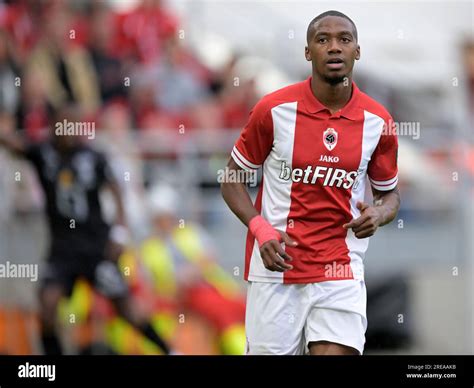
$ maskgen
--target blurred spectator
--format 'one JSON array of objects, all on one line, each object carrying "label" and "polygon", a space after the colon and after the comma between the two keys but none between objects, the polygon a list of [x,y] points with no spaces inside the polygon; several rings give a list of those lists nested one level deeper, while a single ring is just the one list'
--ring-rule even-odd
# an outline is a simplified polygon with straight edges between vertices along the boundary
[{"label": "blurred spectator", "polygon": [[79,104],[86,114],[93,114],[99,105],[100,99],[99,85],[91,58],[87,51],[75,42],[76,32],[72,27],[74,23],[74,18],[69,8],[59,8],[53,13],[48,14],[44,27],[44,35],[29,57],[26,66],[26,72],[36,72],[42,79],[48,101],[56,110],[66,103],[74,102]]},{"label": "blurred spectator", "polygon": [[[24,160],[13,155],[5,148],[1,146],[0,151],[0,197],[2,201],[0,208],[0,221],[6,223],[10,222],[15,213],[22,214],[33,211],[37,211],[43,206],[43,198],[39,184],[37,180],[36,175],[29,163]],[[3,110],[0,114],[0,136],[10,136],[15,132],[16,126],[15,117],[10,113]],[[21,172],[20,175],[15,176],[15,172]]]},{"label": "blurred spectator", "polygon": [[8,35],[5,30],[0,30],[0,110],[8,111],[10,113],[15,113],[18,108],[19,98],[19,77],[17,80],[18,72],[18,68],[12,53],[12,43],[9,39]]},{"label": "blurred spectator", "polygon": [[47,98],[45,83],[39,67],[26,72],[22,80],[21,97],[21,104],[17,112],[17,119],[19,128],[25,129],[28,141],[37,142],[43,140],[47,135],[48,129],[54,108]]},{"label": "blurred spectator", "polygon": [[[215,110],[209,93],[210,79],[208,72],[189,52],[176,41],[169,41],[160,61],[152,64],[138,66],[133,77],[136,81],[133,87],[132,97],[134,107],[138,107],[137,115],[139,128],[178,128],[181,124],[188,128],[197,128],[209,125],[215,127],[220,125],[219,116],[220,112]],[[200,114],[202,110],[206,110],[204,114]]]},{"label": "blurred spectator", "polygon": [[25,0],[17,0],[7,5],[3,5],[0,9],[0,25],[8,32],[18,51],[19,58],[22,63],[28,55],[40,37],[43,30],[43,26],[42,19],[46,11],[47,1]]},{"label": "blurred spectator", "polygon": [[471,116],[471,122],[474,122],[474,40],[466,40],[463,47],[463,53],[464,68],[466,76],[469,107],[469,111]]},{"label": "blurred spectator", "polygon": [[150,191],[148,208],[152,219],[152,230],[149,238],[144,241],[140,248],[140,257],[146,268],[150,271],[157,295],[169,306],[175,305],[178,311],[190,311],[201,316],[216,333],[222,354],[243,354],[245,350],[244,318],[245,314],[245,298],[235,280],[217,264],[212,240],[203,227],[197,224],[178,219],[180,199],[174,189],[165,185],[157,185]]},{"label": "blurred spectator", "polygon": [[117,48],[123,58],[132,58],[144,63],[159,60],[166,42],[176,38],[178,22],[175,16],[165,10],[160,0],[142,0],[136,8],[117,16],[118,33],[117,40]]},{"label": "blurred spectator", "polygon": [[217,81],[214,85],[218,85],[218,96],[223,116],[223,128],[242,128],[248,120],[249,112],[258,100],[256,89],[255,80],[253,77],[243,78],[238,70],[237,66],[239,62],[237,58],[233,58],[222,70]]},{"label": "blurred spectator", "polygon": [[[186,50],[177,43],[170,43],[164,52],[160,62],[143,68],[139,69],[142,82],[153,87],[153,96],[155,105],[160,112],[162,114],[176,120],[174,127],[190,119],[190,108],[209,97],[207,80],[203,78],[196,64],[186,52]],[[194,122],[188,125],[195,126]]]},{"label": "blurred spectator", "polygon": [[[242,127],[245,123],[250,109],[256,101],[254,80],[241,78],[240,85],[235,85],[236,60],[231,60],[227,66],[212,73],[178,38],[178,19],[157,0],[144,0],[130,10],[117,14],[104,2],[75,3],[64,1],[45,0],[38,2],[25,0],[4,6],[0,13],[0,25],[4,26],[6,34],[0,37],[0,83],[4,99],[0,94],[0,109],[17,111],[18,126],[27,129],[27,136],[33,140],[41,140],[41,130],[47,126],[51,111],[71,102],[78,103],[90,118],[102,103],[114,102],[118,99],[130,105],[132,114],[131,126],[146,129],[167,129],[190,128],[213,129]],[[17,69],[15,65],[16,52],[8,48],[8,37],[12,37],[12,47],[18,47],[21,67]],[[12,77],[22,72],[21,88],[12,90]],[[21,105],[18,110],[18,90],[21,90]]]},{"label": "blurred spectator", "polygon": [[123,65],[114,53],[114,47],[113,47],[116,30],[115,29],[114,16],[104,4],[100,3],[92,10],[90,17],[89,42],[89,47],[93,65],[94,66],[99,84],[101,99],[105,103],[114,98],[125,96],[124,78]]},{"label": "blurred spectator", "polygon": [[143,165],[138,147],[131,128],[132,123],[129,109],[126,105],[115,103],[105,108],[101,115],[100,126],[102,130],[99,141],[108,158],[112,170],[121,189],[124,200],[125,213],[127,224],[135,234],[135,238],[144,237],[144,229],[146,226],[145,210],[143,206],[144,190],[143,169]]}]

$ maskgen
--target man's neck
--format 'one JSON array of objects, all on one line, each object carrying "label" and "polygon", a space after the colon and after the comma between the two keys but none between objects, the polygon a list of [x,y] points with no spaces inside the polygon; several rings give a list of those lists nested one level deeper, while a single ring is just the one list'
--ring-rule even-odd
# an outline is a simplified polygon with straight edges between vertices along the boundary
[{"label": "man's neck", "polygon": [[313,73],[311,84],[311,88],[314,96],[325,106],[330,110],[331,114],[333,114],[345,106],[352,96],[352,78],[350,75],[346,81],[333,85],[332,85],[321,79]]}]

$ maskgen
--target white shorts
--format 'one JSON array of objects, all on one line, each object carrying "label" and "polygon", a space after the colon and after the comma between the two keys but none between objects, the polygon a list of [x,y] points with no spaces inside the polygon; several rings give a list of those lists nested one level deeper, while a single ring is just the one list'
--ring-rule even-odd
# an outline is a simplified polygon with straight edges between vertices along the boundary
[{"label": "white shorts", "polygon": [[304,284],[290,284],[255,282],[249,282],[247,297],[246,318],[247,354],[252,355],[291,355],[304,354],[308,352],[308,343],[315,341],[328,341],[348,346],[357,349],[362,355],[365,342],[365,333],[367,328],[366,309],[366,289],[364,280],[358,279],[350,279]]}]

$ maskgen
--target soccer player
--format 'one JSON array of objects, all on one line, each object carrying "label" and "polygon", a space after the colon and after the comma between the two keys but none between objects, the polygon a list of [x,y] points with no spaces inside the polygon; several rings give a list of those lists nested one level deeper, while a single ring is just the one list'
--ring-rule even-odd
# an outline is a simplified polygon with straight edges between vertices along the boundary
[{"label": "soccer player", "polygon": [[[90,148],[75,135],[54,134],[52,140],[36,145],[27,146],[17,138],[1,138],[0,143],[28,159],[36,169],[46,197],[46,211],[51,234],[48,260],[46,270],[43,274],[40,289],[40,312],[41,338],[45,354],[62,354],[62,348],[57,333],[57,312],[58,304],[63,296],[70,296],[76,279],[82,277],[91,282],[95,289],[111,301],[120,315],[148,338],[155,343],[167,354],[169,350],[168,346],[156,333],[149,322],[133,309],[127,286],[116,264],[126,238],[125,220],[121,196],[117,183],[113,177],[104,156]],[[109,188],[118,207],[116,224],[112,228],[103,220],[99,198],[101,188]],[[67,107],[59,111],[56,118],[56,123],[80,123],[78,112],[75,108]]]},{"label": "soccer player", "polygon": [[[254,107],[247,123],[233,149],[226,170],[234,176],[242,176],[242,171],[251,172],[263,165],[263,178],[254,207],[244,183],[229,179],[222,184],[222,195],[229,207],[248,228],[245,268],[245,278],[248,282],[246,317],[247,354],[357,355],[363,353],[367,323],[363,259],[369,240],[378,228],[392,221],[399,208],[400,200],[397,185],[397,136],[392,130],[392,118],[383,106],[359,90],[352,78],[354,62],[361,57],[356,26],[350,18],[338,11],[328,11],[312,19],[307,30],[306,60],[312,62],[312,76],[305,81],[284,88],[263,97]],[[374,204],[366,203],[364,197],[367,178],[371,185],[374,198]]]}]

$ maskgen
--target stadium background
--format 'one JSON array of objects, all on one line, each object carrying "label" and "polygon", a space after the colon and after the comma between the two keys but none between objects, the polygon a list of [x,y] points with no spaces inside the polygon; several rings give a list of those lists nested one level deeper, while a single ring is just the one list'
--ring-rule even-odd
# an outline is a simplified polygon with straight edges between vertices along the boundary
[{"label": "stadium background", "polygon": [[[129,224],[136,243],[148,234],[147,189],[160,185],[163,204],[176,211],[177,220],[199,224],[210,236],[210,254],[246,292],[242,279],[245,229],[226,207],[219,193],[218,170],[224,167],[232,146],[254,103],[264,94],[310,75],[310,67],[303,56],[307,23],[316,15],[331,8],[348,14],[358,26],[362,57],[356,65],[355,79],[361,89],[384,104],[398,123],[410,123],[412,132],[399,135],[401,210],[395,221],[377,232],[371,241],[366,261],[366,277],[369,294],[369,324],[367,354],[472,354],[474,349],[473,320],[473,173],[474,62],[473,3],[468,1],[400,2],[351,1],[343,2],[183,1],[22,1],[4,1],[0,6],[0,131],[16,131],[30,141],[40,141],[45,135],[48,119],[55,108],[71,102],[83,108],[85,121],[94,122],[97,128],[93,146],[105,151],[118,177],[129,171],[132,179],[122,182]],[[16,182],[14,174],[24,163],[0,148],[0,263],[33,263],[42,266],[47,238],[41,192],[33,173]],[[35,354],[40,352],[37,335],[35,281],[1,278],[0,283],[0,352],[10,354]],[[217,354],[211,328],[200,317],[184,311],[176,311],[175,343],[183,354]],[[107,343],[106,334],[98,327],[104,318],[99,312],[86,320],[85,334],[73,335],[79,324],[64,326],[72,353],[80,339],[95,342],[94,353],[107,351],[96,343]],[[104,197],[104,206],[109,214],[110,198]],[[137,346],[129,348],[134,353],[147,352]]]}]

